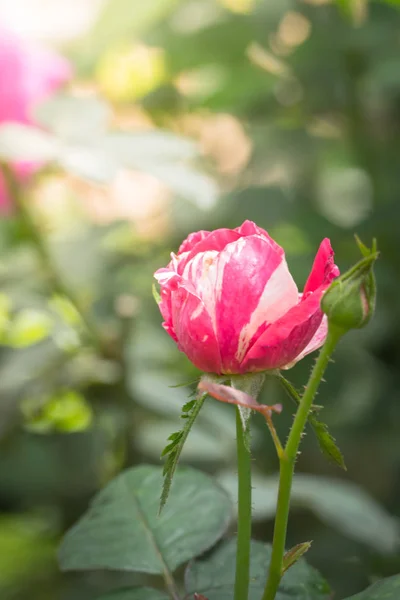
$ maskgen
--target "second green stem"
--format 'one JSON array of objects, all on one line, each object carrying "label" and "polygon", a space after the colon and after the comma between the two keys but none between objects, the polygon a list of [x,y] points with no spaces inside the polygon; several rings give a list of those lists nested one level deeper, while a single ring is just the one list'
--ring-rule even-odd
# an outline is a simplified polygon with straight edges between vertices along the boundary
[{"label": "second green stem", "polygon": [[280,458],[280,478],[271,559],[267,581],[262,600],[274,600],[282,577],[282,570],[290,503],[290,497],[295,463],[301,439],[314,398],[332,353],[341,335],[338,331],[330,329],[327,338],[313,369],[307,386],[303,395],[294,420],[284,452]]}]

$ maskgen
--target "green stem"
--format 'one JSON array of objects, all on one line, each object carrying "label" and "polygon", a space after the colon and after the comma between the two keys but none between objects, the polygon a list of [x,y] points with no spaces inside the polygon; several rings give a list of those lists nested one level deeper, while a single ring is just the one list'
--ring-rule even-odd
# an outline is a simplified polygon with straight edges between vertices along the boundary
[{"label": "green stem", "polygon": [[16,209],[21,222],[29,235],[32,243],[35,247],[53,287],[56,292],[64,296],[71,302],[78,313],[95,346],[99,352],[106,355],[109,354],[108,349],[93,320],[82,307],[79,299],[71,288],[64,282],[60,276],[47,245],[35,221],[25,203],[21,187],[12,170],[6,163],[0,163],[0,170],[3,175],[9,196],[13,204]]},{"label": "green stem", "polygon": [[247,600],[250,575],[250,553],[251,531],[251,496],[252,492],[251,485],[251,455],[249,451],[246,447],[242,422],[238,406],[236,409],[236,427],[237,449],[238,481],[238,522],[237,545],[236,564],[235,587],[234,600]]},{"label": "green stem", "polygon": [[337,330],[330,328],[326,340],[312,371],[308,384],[300,402],[287,442],[284,452],[280,459],[280,474],[276,516],[275,521],[272,551],[267,581],[262,600],[274,600],[282,577],[282,569],[290,504],[290,497],[295,463],[300,442],[314,398],[327,366],[331,355],[341,335]]}]

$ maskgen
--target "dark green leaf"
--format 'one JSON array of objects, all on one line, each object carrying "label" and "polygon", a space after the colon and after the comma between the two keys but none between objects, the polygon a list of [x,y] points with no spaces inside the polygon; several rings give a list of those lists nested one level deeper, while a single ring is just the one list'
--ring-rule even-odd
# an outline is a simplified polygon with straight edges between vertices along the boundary
[{"label": "dark green leaf", "polygon": [[[321,451],[328,460],[336,464],[343,469],[347,470],[342,453],[337,446],[333,437],[330,433],[326,424],[318,420],[313,412],[309,412],[308,421],[312,428],[317,439]],[[300,402],[300,396],[294,386],[285,378],[280,373],[278,377],[280,382],[291,399],[298,405]]]},{"label": "dark green leaf", "polygon": [[168,438],[169,440],[174,441],[178,439],[182,436],[182,432],[178,432],[171,434]]},{"label": "dark green leaf", "polygon": [[[221,544],[203,559],[195,561],[187,567],[185,579],[188,600],[196,592],[204,595],[209,600],[232,600],[234,593],[234,588],[236,557],[236,540],[232,539]],[[330,596],[328,584],[317,571],[307,564],[304,559],[300,559],[283,577],[275,600],[328,600]],[[272,547],[252,540],[251,551],[251,563],[249,600],[260,600],[265,586],[266,575]]]},{"label": "dark green leaf", "polygon": [[168,444],[163,450],[161,454],[161,457],[163,457],[170,453],[176,446],[177,444],[177,440],[180,438],[177,438],[177,439],[173,441],[173,443]]},{"label": "dark green leaf", "polygon": [[[182,418],[188,418],[182,430],[173,434],[174,440],[162,451],[162,456],[168,455],[167,459],[164,465],[163,472],[164,479],[162,489],[159,512],[161,512],[167,501],[170,491],[173,477],[181,455],[183,447],[191,429],[204,403],[207,394],[203,394],[198,400],[191,401],[185,404],[182,410],[183,411]],[[192,405],[189,413],[185,414],[189,405]]]},{"label": "dark green leaf", "polygon": [[[366,544],[382,553],[393,553],[399,548],[400,540],[400,529],[398,520],[389,513],[359,486],[351,482],[333,478],[297,473],[293,479],[291,498],[292,507],[306,507],[311,510],[325,523],[341,532],[347,537]],[[253,473],[252,481],[253,489],[253,519],[273,518],[275,514],[279,482],[277,476],[264,477]],[[221,484],[228,492],[235,506],[237,502],[237,474],[227,472],[217,477]]]},{"label": "dark green leaf", "polygon": [[231,515],[231,505],[227,496],[209,477],[192,469],[182,469],[176,476],[168,505],[161,516],[157,517],[160,490],[162,483],[161,467],[143,466],[124,471],[96,496],[87,513],[65,536],[59,552],[60,565],[63,570],[82,570],[105,569],[163,574],[167,577],[181,564],[200,554],[215,543],[227,528]]},{"label": "dark green leaf", "polygon": [[336,444],[335,439],[330,433],[326,424],[320,421],[311,413],[308,418],[308,421],[312,428],[316,436],[321,451],[328,460],[334,463],[346,471],[347,470],[342,453]]},{"label": "dark green leaf", "polygon": [[148,588],[127,588],[114,591],[100,597],[96,600],[169,600],[169,596],[162,592],[154,589]]},{"label": "dark green leaf", "polygon": [[363,591],[347,599],[348,600],[398,600],[400,597],[400,575],[397,575],[378,581]]},{"label": "dark green leaf", "polygon": [[196,399],[194,400],[189,401],[182,407],[182,411],[183,413],[187,412],[190,412],[196,404],[197,400]]}]

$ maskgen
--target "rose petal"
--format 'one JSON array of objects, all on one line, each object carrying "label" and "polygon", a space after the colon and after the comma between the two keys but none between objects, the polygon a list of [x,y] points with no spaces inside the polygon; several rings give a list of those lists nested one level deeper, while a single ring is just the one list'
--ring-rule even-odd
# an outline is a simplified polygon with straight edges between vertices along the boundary
[{"label": "rose petal", "polygon": [[284,258],[269,241],[256,235],[243,238],[227,246],[216,258],[217,266],[215,289],[215,315],[216,329],[223,366],[226,372],[237,372],[255,334],[264,324],[273,322],[279,318],[297,303],[298,293],[296,285],[291,276]]},{"label": "rose petal", "polygon": [[179,282],[181,278],[175,272],[168,268],[162,268],[154,273],[154,276],[160,285],[160,293],[161,299],[158,305],[161,313],[164,319],[162,325],[169,335],[177,342],[177,337],[174,331],[172,319],[172,312],[171,299],[172,291],[176,290]]},{"label": "rose petal", "polygon": [[268,232],[258,226],[254,222],[247,220],[240,226],[234,230],[244,237],[255,235],[258,235],[270,242],[271,246],[275,248],[275,250],[283,256],[284,252],[283,248],[272,239],[268,233]]},{"label": "rose petal", "polygon": [[304,288],[304,295],[314,291],[322,285],[330,284],[334,278],[339,275],[339,269],[334,263],[334,253],[329,239],[325,238],[321,243],[314,260],[313,266]]},{"label": "rose petal", "polygon": [[164,327],[177,342],[179,347],[198,368],[206,372],[239,373],[289,367],[322,344],[327,333],[320,306],[321,296],[334,277],[338,275],[338,269],[333,261],[333,252],[328,238],[322,241],[303,294],[299,294],[287,266],[283,249],[262,229],[250,221],[246,222],[236,230],[220,229],[213,232],[200,231],[188,236],[166,269],[160,269],[155,275],[161,286],[161,298],[160,309],[164,317]]},{"label": "rose petal", "polygon": [[240,239],[240,235],[233,230],[225,229],[219,229],[212,232],[207,236],[202,239],[196,244],[192,248],[179,262],[178,267],[178,272],[182,274],[187,264],[198,254],[211,251],[221,251],[230,243],[239,239]]},{"label": "rose petal", "polygon": [[292,362],[284,367],[282,368],[287,369],[291,368],[295,364],[309,354],[320,348],[324,344],[328,331],[328,318],[324,315],[320,325],[309,343]]},{"label": "rose petal", "polygon": [[179,349],[184,352],[196,367],[205,372],[214,372],[221,373],[221,363],[218,345],[214,332],[211,319],[204,304],[201,299],[188,289],[184,282],[180,282],[176,290],[171,292],[172,322],[173,330],[177,338]]},{"label": "rose petal", "polygon": [[282,368],[292,363],[311,341],[321,323],[323,316],[320,306],[320,301],[325,288],[320,288],[292,308],[281,318],[270,326],[266,330],[250,349],[241,366],[242,372]]},{"label": "rose petal", "polygon": [[184,240],[180,246],[178,251],[178,255],[183,253],[188,252],[198,243],[207,237],[210,233],[209,231],[203,230],[192,233]]}]

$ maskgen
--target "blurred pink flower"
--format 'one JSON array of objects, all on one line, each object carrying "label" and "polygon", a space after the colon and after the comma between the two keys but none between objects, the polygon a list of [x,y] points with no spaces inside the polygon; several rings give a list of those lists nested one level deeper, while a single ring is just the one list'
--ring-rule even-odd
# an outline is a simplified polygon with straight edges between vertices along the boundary
[{"label": "blurred pink flower", "polygon": [[326,321],[320,307],[322,295],[339,272],[330,242],[327,238],[322,241],[303,292],[300,294],[287,266],[284,251],[266,232],[251,221],[246,221],[239,228],[197,232],[190,234],[166,268],[159,269],[155,274],[161,288],[160,310],[164,318],[163,326],[179,347],[198,368],[206,372],[225,373],[242,373],[287,368],[323,344],[327,333]]},{"label": "blurred pink flower", "polygon": [[[27,124],[33,124],[33,108],[56,90],[72,76],[72,68],[67,60],[53,52],[23,39],[13,32],[0,26],[0,124],[15,122]],[[17,175],[20,179],[24,179],[33,173],[40,165],[29,163],[19,163],[14,166]],[[4,211],[9,208],[9,201],[6,194],[4,182],[0,176],[0,210]]]}]

